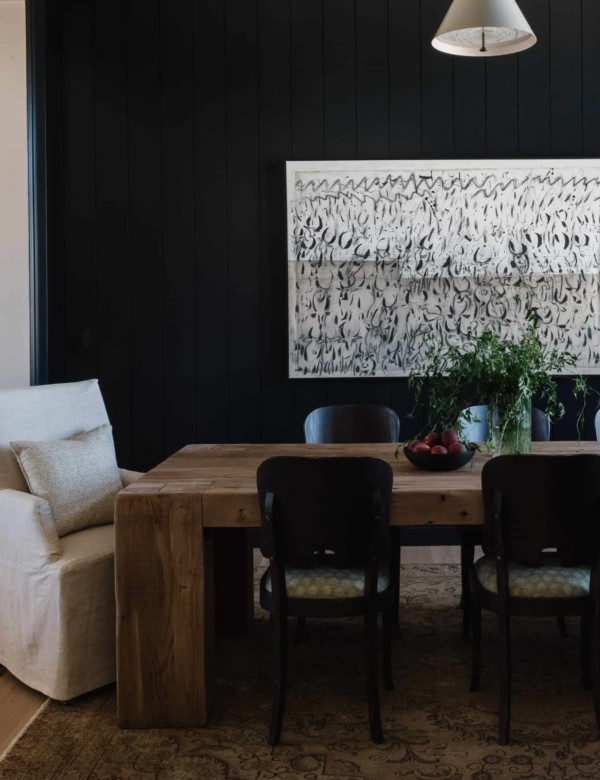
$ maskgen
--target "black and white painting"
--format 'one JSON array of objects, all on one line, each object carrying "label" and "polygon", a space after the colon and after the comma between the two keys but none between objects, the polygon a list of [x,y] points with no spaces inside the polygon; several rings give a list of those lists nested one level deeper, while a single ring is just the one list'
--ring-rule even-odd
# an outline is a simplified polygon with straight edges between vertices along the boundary
[{"label": "black and white painting", "polygon": [[469,329],[493,329],[508,339],[522,332],[526,306],[537,306],[543,320],[542,335],[546,348],[572,351],[580,355],[577,370],[586,374],[600,373],[599,268],[600,246],[600,160],[481,160],[473,161],[383,161],[287,162],[290,377],[404,377],[421,364],[432,335],[439,345],[460,345]]}]

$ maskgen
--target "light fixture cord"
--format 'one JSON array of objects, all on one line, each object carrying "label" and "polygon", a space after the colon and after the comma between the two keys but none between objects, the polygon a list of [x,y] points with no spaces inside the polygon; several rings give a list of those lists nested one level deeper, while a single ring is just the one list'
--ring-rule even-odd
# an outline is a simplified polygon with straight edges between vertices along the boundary
[{"label": "light fixture cord", "polygon": [[485,53],[487,50],[485,46],[485,28],[482,28],[482,45],[480,51],[480,52]]}]

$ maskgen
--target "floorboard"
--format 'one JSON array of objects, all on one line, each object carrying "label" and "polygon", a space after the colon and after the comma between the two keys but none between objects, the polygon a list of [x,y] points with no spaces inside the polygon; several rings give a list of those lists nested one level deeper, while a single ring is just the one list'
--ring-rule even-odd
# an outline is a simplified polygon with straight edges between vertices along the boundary
[{"label": "floorboard", "polygon": [[21,683],[8,672],[4,671],[0,676],[0,757],[24,727],[35,717],[47,698],[42,694],[29,688]]}]

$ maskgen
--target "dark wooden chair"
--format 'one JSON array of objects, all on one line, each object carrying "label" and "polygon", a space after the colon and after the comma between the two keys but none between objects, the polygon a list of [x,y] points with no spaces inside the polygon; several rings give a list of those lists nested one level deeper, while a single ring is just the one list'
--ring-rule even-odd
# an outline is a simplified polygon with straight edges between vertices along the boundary
[{"label": "dark wooden chair", "polygon": [[383,675],[386,689],[392,690],[391,651],[393,611],[395,600],[396,581],[390,574],[390,544],[389,509],[393,477],[390,465],[377,458],[349,457],[314,458],[276,457],[263,462],[256,473],[262,520],[261,550],[271,563],[260,584],[260,604],[271,613],[274,651],[274,686],[268,743],[275,746],[280,739],[285,703],[287,655],[287,616],[321,618],[363,615],[368,707],[371,737],[377,743],[383,740],[379,704],[377,665],[377,614],[383,612]]},{"label": "dark wooden chair", "polygon": [[[306,418],[304,424],[305,440],[308,444],[353,443],[398,443],[400,435],[400,421],[396,412],[387,406],[371,404],[342,404],[316,408]],[[398,578],[397,599],[394,621],[394,629],[396,636],[400,635],[399,614],[399,582],[401,549],[399,529],[392,529],[392,541],[395,551],[393,557],[393,574]],[[305,620],[301,618],[298,622],[297,639],[299,640],[303,635]]]},{"label": "dark wooden chair", "polygon": [[[475,547],[480,541],[480,530],[466,529],[457,529],[461,536],[461,603],[463,614],[462,636],[466,641],[469,637],[470,625],[469,567],[473,560]],[[482,442],[488,439],[487,405],[470,407],[471,418],[478,421],[467,424],[464,436],[470,441]],[[550,441],[550,420],[547,414],[538,408],[532,406],[531,417],[531,435],[532,441]],[[564,618],[560,617],[558,621],[559,631],[564,636],[568,636]]]},{"label": "dark wooden chair", "polygon": [[314,410],[306,417],[304,425],[305,439],[306,443],[356,443],[399,442],[400,424],[398,416],[395,411],[383,405],[361,404],[347,404],[321,407]]},{"label": "dark wooden chair", "polygon": [[485,519],[483,538],[484,556],[471,566],[469,574],[472,598],[472,626],[473,660],[471,690],[478,691],[481,665],[481,608],[489,609],[498,615],[500,684],[498,742],[507,745],[510,728],[511,676],[510,615],[541,616],[579,616],[581,621],[581,660],[584,685],[592,687],[596,718],[600,727],[599,584],[600,518],[600,456],[590,455],[566,456],[525,455],[521,456],[499,456],[486,463],[482,472],[482,485]]}]

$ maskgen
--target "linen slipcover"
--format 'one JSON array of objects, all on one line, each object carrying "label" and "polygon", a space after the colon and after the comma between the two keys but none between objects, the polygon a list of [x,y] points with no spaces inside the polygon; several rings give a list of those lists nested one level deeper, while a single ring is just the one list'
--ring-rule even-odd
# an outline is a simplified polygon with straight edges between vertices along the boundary
[{"label": "linen slipcover", "polygon": [[[96,379],[82,382],[0,391],[0,663],[24,683],[54,699],[67,700],[116,680],[115,637],[114,528],[112,524],[85,529],[59,538],[47,502],[30,494],[8,443],[12,440],[49,440],[71,437],[109,422]],[[124,487],[139,477],[139,473],[119,469]]]}]

